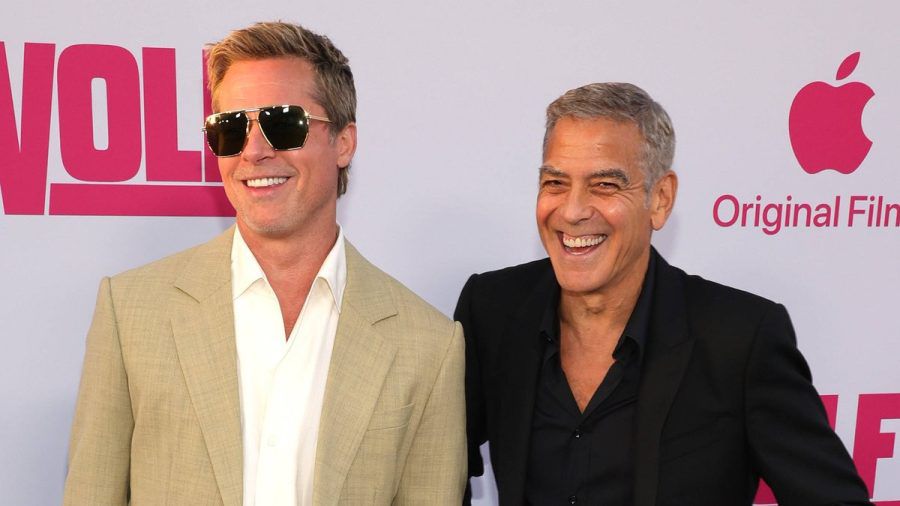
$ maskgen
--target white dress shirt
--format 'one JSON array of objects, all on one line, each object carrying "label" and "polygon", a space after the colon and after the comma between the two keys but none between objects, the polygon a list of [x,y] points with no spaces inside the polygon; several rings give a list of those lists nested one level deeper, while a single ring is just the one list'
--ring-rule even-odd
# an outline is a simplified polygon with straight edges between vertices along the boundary
[{"label": "white dress shirt", "polygon": [[235,227],[231,260],[233,301],[243,439],[243,505],[248,506],[311,506],[317,437],[327,376],[346,282],[346,260],[343,234],[339,226],[337,240],[319,270],[289,338],[285,339],[283,319],[278,301],[259,264]]}]

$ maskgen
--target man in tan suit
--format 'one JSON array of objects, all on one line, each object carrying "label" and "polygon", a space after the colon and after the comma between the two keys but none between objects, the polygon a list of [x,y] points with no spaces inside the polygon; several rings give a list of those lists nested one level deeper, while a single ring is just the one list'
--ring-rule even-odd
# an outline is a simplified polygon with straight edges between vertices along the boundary
[{"label": "man in tan suit", "polygon": [[336,198],[346,190],[347,171],[356,147],[355,90],[346,57],[326,38],[293,24],[260,23],[235,32],[210,48],[208,66],[215,113],[206,120],[207,141],[217,156],[225,190],[237,213],[236,226],[208,243],[132,271],[103,280],[89,336],[72,434],[65,492],[65,504],[314,505],[361,504],[460,505],[465,476],[465,445],[462,341],[460,328],[363,258],[344,237],[336,221]]}]

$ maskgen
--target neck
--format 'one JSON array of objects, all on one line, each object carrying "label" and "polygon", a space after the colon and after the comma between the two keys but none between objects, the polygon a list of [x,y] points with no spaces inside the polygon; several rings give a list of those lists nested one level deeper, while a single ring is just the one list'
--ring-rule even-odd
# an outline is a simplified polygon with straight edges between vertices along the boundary
[{"label": "neck", "polygon": [[282,315],[286,340],[290,336],[314,280],[337,238],[337,224],[331,220],[329,224],[312,234],[295,234],[295,236],[273,237],[255,233],[238,221],[238,226],[244,240],[258,262],[278,300]]},{"label": "neck", "polygon": [[566,329],[572,338],[586,344],[590,342],[597,344],[602,341],[607,341],[614,345],[624,329],[636,305],[646,274],[646,264],[641,264],[645,268],[640,275],[624,279],[613,288],[595,292],[584,293],[562,290],[560,295],[559,314],[561,328]]},{"label": "neck", "polygon": [[336,222],[332,222],[315,233],[297,234],[286,236],[274,236],[257,233],[239,221],[237,225],[244,240],[269,280],[272,281],[289,277],[305,286],[310,283],[302,283],[307,276],[310,282],[318,271],[336,241],[338,230]]}]

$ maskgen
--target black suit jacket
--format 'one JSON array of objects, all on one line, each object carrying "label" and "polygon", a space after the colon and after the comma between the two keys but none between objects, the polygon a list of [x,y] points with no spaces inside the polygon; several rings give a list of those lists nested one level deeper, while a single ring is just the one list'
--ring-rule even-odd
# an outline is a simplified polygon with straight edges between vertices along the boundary
[{"label": "black suit jacket", "polygon": [[[757,296],[692,276],[666,263],[654,250],[651,261],[657,262],[657,274],[652,302],[650,327],[636,409],[634,491],[634,506],[669,505],[712,506],[751,505],[760,477],[765,478],[782,506],[805,505],[869,504],[868,493],[841,441],[829,426],[821,400],[812,385],[808,367],[796,346],[794,333],[785,307]],[[550,262],[546,259],[471,277],[463,288],[454,317],[464,326],[466,341],[466,378],[470,476],[483,474],[479,446],[487,440],[501,505],[522,505],[534,400],[543,343],[538,333],[542,315],[550,296],[559,289]]]}]

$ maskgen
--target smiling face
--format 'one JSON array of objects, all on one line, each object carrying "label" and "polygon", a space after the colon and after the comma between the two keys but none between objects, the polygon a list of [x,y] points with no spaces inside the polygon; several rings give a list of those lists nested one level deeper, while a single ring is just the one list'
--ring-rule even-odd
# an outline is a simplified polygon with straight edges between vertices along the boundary
[{"label": "smiling face", "polygon": [[[337,168],[348,166],[356,147],[355,124],[348,125],[331,141],[327,122],[311,120],[307,141],[301,149],[277,152],[265,140],[256,122],[251,123],[250,133],[241,155],[219,159],[219,167],[227,196],[236,210],[237,222],[242,234],[270,238],[331,236],[331,241],[336,230]],[[217,90],[216,103],[218,111],[251,109],[271,105],[299,105],[312,115],[325,116],[324,108],[312,99],[315,88],[315,73],[308,61],[295,57],[237,61],[228,68]],[[255,120],[255,112],[249,115]]]},{"label": "smiling face", "polygon": [[557,122],[548,139],[541,171],[536,213],[539,232],[564,295],[582,295],[597,294],[606,296],[627,295],[640,288],[649,258],[651,233],[664,225],[673,206],[677,182],[674,173],[669,172],[652,186],[649,196],[645,190],[645,174],[641,168],[643,139],[636,124],[600,118],[587,120],[564,117]]}]

